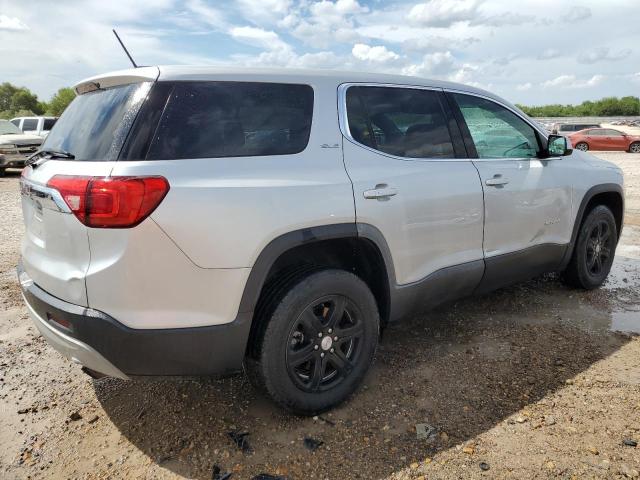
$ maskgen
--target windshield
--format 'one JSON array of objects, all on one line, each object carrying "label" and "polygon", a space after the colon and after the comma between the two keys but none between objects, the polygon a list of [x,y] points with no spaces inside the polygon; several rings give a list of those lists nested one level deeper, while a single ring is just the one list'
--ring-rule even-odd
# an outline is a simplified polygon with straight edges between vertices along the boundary
[{"label": "windshield", "polygon": [[76,97],[60,117],[42,145],[42,150],[65,151],[75,156],[75,160],[92,160],[97,161],[116,160],[133,121],[151,86],[150,82],[125,85],[83,94]]},{"label": "windshield", "polygon": [[19,128],[9,121],[5,120],[0,120],[0,135],[8,135],[6,134],[12,135],[10,134],[22,135],[23,133]]}]

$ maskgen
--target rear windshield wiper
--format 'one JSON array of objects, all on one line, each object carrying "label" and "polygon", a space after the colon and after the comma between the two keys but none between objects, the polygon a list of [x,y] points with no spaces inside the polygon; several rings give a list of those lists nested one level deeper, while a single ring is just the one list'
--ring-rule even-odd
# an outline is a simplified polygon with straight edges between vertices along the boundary
[{"label": "rear windshield wiper", "polygon": [[38,156],[49,156],[49,158],[58,158],[71,159],[71,160],[75,159],[75,156],[69,152],[62,150],[58,150],[48,149],[46,150],[41,150],[37,153],[41,154]]},{"label": "rear windshield wiper", "polygon": [[56,158],[68,159],[72,160],[76,157],[72,154],[63,150],[45,149],[47,150],[40,150],[34,154],[28,159],[27,164],[28,165],[35,169],[40,165],[44,163],[48,160]]}]

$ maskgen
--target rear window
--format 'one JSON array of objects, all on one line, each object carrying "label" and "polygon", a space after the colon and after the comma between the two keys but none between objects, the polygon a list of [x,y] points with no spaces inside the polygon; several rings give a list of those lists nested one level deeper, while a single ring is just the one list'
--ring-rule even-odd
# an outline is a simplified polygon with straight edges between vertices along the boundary
[{"label": "rear window", "polygon": [[308,144],[313,113],[313,89],[307,85],[242,82],[175,82],[169,93],[169,97],[145,158],[152,160],[278,155],[296,154],[304,150]]},{"label": "rear window", "polygon": [[42,150],[62,150],[73,154],[76,160],[113,160],[117,158],[125,138],[141,105],[149,92],[151,83],[143,82],[90,92],[77,96],[70,104],[56,123],[56,128],[51,131],[42,146]]},{"label": "rear window", "polygon": [[54,119],[44,119],[44,121],[43,130],[48,131],[54,126],[57,120],[58,119],[52,118]]}]

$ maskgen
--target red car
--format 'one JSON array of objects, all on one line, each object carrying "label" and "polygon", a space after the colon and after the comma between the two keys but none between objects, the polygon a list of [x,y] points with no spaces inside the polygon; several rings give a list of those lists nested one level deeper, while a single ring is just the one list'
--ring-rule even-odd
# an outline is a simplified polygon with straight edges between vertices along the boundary
[{"label": "red car", "polygon": [[640,136],[636,135],[630,135],[614,129],[602,128],[592,128],[579,131],[567,136],[570,140],[575,149],[584,151],[593,150],[626,151],[632,153],[640,153]]}]

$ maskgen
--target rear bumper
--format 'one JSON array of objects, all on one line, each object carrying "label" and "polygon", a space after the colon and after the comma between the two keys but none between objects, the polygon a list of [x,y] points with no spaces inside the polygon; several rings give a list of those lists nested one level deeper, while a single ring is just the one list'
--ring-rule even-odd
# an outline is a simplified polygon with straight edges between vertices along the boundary
[{"label": "rear bumper", "polygon": [[50,295],[35,284],[19,264],[18,273],[24,299],[35,325],[48,342],[64,356],[90,369],[106,375],[125,379],[133,376],[212,375],[224,375],[241,369],[250,329],[251,313],[240,314],[232,323],[202,327],[165,329],[134,329],[127,327],[103,312],[69,303]]}]

